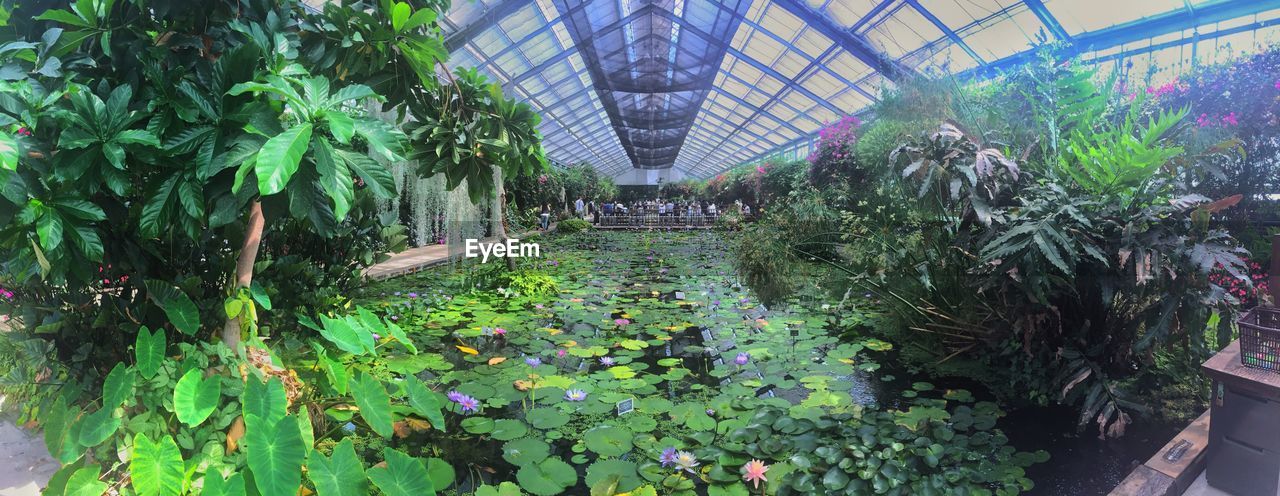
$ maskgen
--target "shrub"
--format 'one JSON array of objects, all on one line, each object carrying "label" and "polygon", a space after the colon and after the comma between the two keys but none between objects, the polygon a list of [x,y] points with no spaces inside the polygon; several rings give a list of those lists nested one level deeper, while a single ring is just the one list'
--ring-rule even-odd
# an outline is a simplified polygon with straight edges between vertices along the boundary
[{"label": "shrub", "polygon": [[591,228],[591,224],[586,220],[578,218],[568,218],[558,222],[556,228],[556,232],[563,234],[574,234]]}]

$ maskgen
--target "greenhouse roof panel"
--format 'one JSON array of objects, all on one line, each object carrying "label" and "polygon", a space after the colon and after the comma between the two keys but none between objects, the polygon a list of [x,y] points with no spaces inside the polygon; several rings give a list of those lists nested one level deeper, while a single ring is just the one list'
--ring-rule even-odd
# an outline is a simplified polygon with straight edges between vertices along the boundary
[{"label": "greenhouse roof panel", "polygon": [[677,168],[695,176],[707,177],[743,161],[778,152],[806,154],[822,124],[863,111],[897,80],[917,74],[929,76],[987,77],[1029,61],[1034,47],[1043,41],[1061,41],[1085,59],[1100,63],[1126,58],[1126,73],[1160,75],[1190,68],[1193,44],[1200,62],[1247,49],[1258,42],[1259,29],[1271,34],[1280,15],[1280,0],[728,0],[458,0],[442,21],[453,66],[477,66],[512,95],[528,102],[544,116],[542,127],[548,156],[558,163],[591,162],[602,171],[617,174],[636,168]]}]

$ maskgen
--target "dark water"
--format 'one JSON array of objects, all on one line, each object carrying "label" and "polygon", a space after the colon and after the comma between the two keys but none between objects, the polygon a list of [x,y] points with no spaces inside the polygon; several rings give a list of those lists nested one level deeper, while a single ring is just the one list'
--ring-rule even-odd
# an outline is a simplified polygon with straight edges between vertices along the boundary
[{"label": "dark water", "polygon": [[1020,450],[1027,451],[1042,449],[1051,453],[1050,461],[1027,468],[1027,475],[1036,485],[1028,494],[1039,496],[1083,496],[1106,495],[1127,476],[1132,469],[1146,461],[1176,435],[1180,427],[1161,425],[1146,419],[1137,419],[1128,428],[1125,436],[1119,439],[1098,440],[1096,426],[1077,433],[1076,426],[1077,414],[1074,408],[1057,406],[1025,408],[1009,412],[998,424],[1010,440],[1010,444]]}]

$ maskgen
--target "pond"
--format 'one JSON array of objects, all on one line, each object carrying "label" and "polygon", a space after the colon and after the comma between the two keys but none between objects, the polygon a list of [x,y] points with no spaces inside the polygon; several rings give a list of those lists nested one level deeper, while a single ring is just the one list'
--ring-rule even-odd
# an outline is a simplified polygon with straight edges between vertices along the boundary
[{"label": "pond", "polygon": [[[873,338],[842,339],[832,330],[833,312],[821,304],[765,308],[736,279],[717,233],[592,233],[544,242],[542,258],[492,290],[470,290],[494,286],[495,269],[476,265],[436,270],[367,287],[358,302],[401,324],[421,348],[418,353],[389,351],[366,368],[396,380],[412,375],[448,398],[445,426],[398,425],[393,446],[441,458],[455,470],[451,482],[462,492],[518,487],[532,494],[584,494],[603,485],[622,491],[657,487],[675,494],[748,494],[739,468],[754,457],[768,461],[770,492],[856,494],[873,489],[904,491],[929,487],[1028,488],[1022,468],[1044,460],[1045,455],[1013,451],[995,425],[1001,413],[995,403],[979,401],[968,390],[935,388],[931,383],[879,375],[880,361],[893,345]],[[538,294],[519,294],[542,274],[555,276],[556,288]],[[362,448],[378,450],[381,440],[368,440]]]}]

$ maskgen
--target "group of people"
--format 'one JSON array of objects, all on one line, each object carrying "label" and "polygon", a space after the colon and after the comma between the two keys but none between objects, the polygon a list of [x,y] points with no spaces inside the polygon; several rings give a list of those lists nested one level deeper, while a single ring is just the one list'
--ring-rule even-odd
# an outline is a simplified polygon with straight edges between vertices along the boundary
[{"label": "group of people", "polygon": [[[715,202],[697,201],[679,201],[658,199],[627,202],[609,201],[598,204],[593,200],[589,200],[579,197],[573,203],[574,217],[588,220],[597,225],[629,225],[646,226],[677,225],[711,225],[721,212]],[[555,211],[550,203],[542,205],[539,211],[539,225],[542,230],[548,230]],[[738,202],[736,208],[745,215],[751,215],[751,206]]]},{"label": "group of people", "polygon": [[629,205],[619,201],[603,203],[597,211],[593,205],[587,205],[585,212],[596,224],[618,224],[673,225],[678,224],[697,225],[713,223],[719,212],[717,205],[713,202],[681,201],[654,199],[655,200],[633,201]]}]

